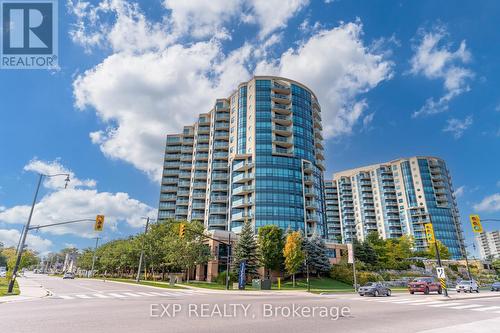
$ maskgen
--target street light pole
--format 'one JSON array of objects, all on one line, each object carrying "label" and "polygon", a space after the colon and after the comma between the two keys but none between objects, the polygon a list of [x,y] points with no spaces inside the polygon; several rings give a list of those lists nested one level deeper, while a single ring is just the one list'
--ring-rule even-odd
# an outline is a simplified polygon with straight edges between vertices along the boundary
[{"label": "street light pole", "polygon": [[141,247],[141,251],[139,261],[137,274],[136,278],[136,282],[139,283],[140,281],[140,276],[142,265],[144,254],[145,237],[147,233],[149,223],[150,219],[148,216],[146,219],[146,223],[145,228],[144,235]]},{"label": "street light pole", "polygon": [[96,252],[97,250],[99,237],[96,237],[95,249],[93,255],[92,264],[91,273],[91,277],[95,276],[94,275],[94,269],[96,257]]},{"label": "street light pole", "polygon": [[63,175],[67,176],[66,180],[66,184],[65,189],[69,181],[69,174],[45,175],[39,172],[39,177],[29,216],[26,224],[23,231],[15,264],[13,270],[11,279],[9,283],[8,289],[8,293],[12,293],[14,286],[16,276],[21,260],[26,240],[27,235],[31,222],[32,217],[36,203],[40,187],[42,181],[45,176],[50,177],[56,176]]},{"label": "street light pole", "polygon": [[230,264],[231,246],[231,231],[229,231],[228,237],[227,256],[226,275],[226,290],[229,290],[230,272]]}]

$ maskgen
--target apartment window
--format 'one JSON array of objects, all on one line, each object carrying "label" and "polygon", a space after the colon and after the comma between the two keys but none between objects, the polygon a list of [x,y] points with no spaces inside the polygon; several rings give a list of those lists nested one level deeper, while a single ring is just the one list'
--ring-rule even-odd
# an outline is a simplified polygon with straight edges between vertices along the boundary
[{"label": "apartment window", "polygon": [[399,199],[398,201],[399,203],[403,203],[403,199]]}]

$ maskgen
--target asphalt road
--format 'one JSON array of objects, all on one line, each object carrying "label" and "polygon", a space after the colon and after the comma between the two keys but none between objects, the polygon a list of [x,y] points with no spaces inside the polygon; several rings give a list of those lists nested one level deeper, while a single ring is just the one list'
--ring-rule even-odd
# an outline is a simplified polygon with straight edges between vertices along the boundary
[{"label": "asphalt road", "polygon": [[500,298],[473,298],[476,294],[458,295],[452,292],[452,300],[442,301],[443,295],[424,295],[394,294],[390,297],[360,297],[353,294],[337,295],[314,295],[302,293],[282,295],[274,293],[257,295],[192,290],[164,289],[95,280],[78,279],[69,280],[41,275],[35,275],[28,278],[36,280],[52,292],[52,296],[30,301],[0,304],[0,332],[94,332],[236,332],[240,333],[249,332],[330,332],[334,331],[351,332],[436,332],[498,332],[500,325]]}]

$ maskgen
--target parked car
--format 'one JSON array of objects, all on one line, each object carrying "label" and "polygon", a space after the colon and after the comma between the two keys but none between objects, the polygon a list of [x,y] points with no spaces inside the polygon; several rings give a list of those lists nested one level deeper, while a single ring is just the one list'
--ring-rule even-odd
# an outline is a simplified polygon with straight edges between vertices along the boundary
[{"label": "parked car", "polygon": [[500,281],[497,281],[495,282],[491,285],[491,291],[500,291]]},{"label": "parked car", "polygon": [[463,292],[468,292],[472,293],[474,291],[477,293],[479,293],[479,287],[475,280],[461,280],[456,286],[456,290],[458,293]]},{"label": "parked car", "polygon": [[0,278],[5,278],[6,276],[6,271],[0,271]]},{"label": "parked car", "polygon": [[75,278],[75,274],[71,272],[66,272],[65,274],[64,272],[63,279],[73,279]]},{"label": "parked car", "polygon": [[376,297],[381,295],[390,296],[391,296],[391,289],[390,289],[381,283],[377,282],[370,282],[363,286],[358,289],[359,296],[363,296],[367,295]]},{"label": "parked car", "polygon": [[410,293],[410,294],[414,294],[416,292],[423,292],[424,294],[428,294],[431,292],[437,292],[438,294],[442,294],[442,288],[439,282],[436,282],[434,278],[432,277],[419,277],[421,278],[416,278],[408,284],[408,289]]}]

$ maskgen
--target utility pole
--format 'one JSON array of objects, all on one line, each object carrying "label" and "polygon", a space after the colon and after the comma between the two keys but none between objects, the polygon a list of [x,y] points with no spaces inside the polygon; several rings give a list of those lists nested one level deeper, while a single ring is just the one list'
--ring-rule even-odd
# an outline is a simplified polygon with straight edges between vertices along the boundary
[{"label": "utility pole", "polygon": [[145,228],[144,235],[141,247],[141,251],[139,261],[137,274],[136,278],[136,282],[139,283],[141,270],[144,254],[145,237],[147,233],[150,219],[148,216],[146,219],[146,223]]},{"label": "utility pole", "polygon": [[31,222],[32,217],[36,203],[41,183],[44,177],[51,177],[63,175],[67,176],[66,181],[65,189],[70,180],[69,178],[69,174],[65,174],[45,175],[39,172],[39,177],[29,216],[21,236],[21,240],[19,244],[17,256],[11,279],[9,283],[8,289],[8,293],[12,293],[14,286],[16,275],[21,261],[22,255],[25,245],[27,235]]},{"label": "utility pole", "polygon": [[353,268],[353,279],[355,292],[357,292],[357,276],[355,264],[355,257],[354,242],[351,242],[352,248],[353,264],[352,262]]},{"label": "utility pole", "polygon": [[92,264],[91,273],[91,277],[95,276],[94,275],[94,269],[96,257],[96,253],[98,245],[98,240],[101,238],[97,237],[96,238],[95,249],[93,255]]},{"label": "utility pole", "polygon": [[230,274],[230,266],[231,248],[231,232],[230,230],[228,236],[227,255],[226,276],[226,290],[229,290]]}]

